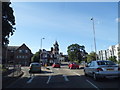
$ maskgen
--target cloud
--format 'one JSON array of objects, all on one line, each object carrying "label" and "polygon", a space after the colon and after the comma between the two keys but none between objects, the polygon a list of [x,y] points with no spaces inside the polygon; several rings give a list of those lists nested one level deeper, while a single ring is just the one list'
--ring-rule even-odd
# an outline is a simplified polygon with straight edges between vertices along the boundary
[{"label": "cloud", "polygon": [[120,22],[120,18],[116,18],[116,22]]}]

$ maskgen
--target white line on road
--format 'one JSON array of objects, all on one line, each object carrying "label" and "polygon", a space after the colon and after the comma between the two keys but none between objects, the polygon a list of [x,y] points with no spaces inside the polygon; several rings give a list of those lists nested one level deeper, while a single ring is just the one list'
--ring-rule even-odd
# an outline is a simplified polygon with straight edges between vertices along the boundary
[{"label": "white line on road", "polygon": [[29,80],[28,82],[27,80],[27,83],[31,83],[34,77],[33,75]]},{"label": "white line on road", "polygon": [[52,76],[49,76],[48,80],[47,80],[46,84],[49,84],[50,80]]},{"label": "white line on road", "polygon": [[81,75],[75,72],[72,72],[79,76],[81,76]]},{"label": "white line on road", "polygon": [[23,73],[22,77],[25,77],[26,76],[26,72],[24,71],[23,70],[24,75]]},{"label": "white line on road", "polygon": [[65,80],[65,81],[69,81],[69,80],[66,75],[63,75],[63,76]]},{"label": "white line on road", "polygon": [[57,67],[56,70],[59,70]]},{"label": "white line on road", "polygon": [[88,80],[85,80],[93,86],[94,87],[98,89],[96,90],[98,90],[100,89]]}]

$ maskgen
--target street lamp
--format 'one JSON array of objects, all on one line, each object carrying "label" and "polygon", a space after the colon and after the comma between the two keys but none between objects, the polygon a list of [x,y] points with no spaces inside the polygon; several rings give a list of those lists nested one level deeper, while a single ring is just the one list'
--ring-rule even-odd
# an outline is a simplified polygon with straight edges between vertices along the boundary
[{"label": "street lamp", "polygon": [[41,46],[40,47],[42,51],[42,40],[46,38],[41,38]]},{"label": "street lamp", "polygon": [[46,38],[41,38],[41,42],[40,49],[41,49],[40,56],[40,63],[42,60],[41,61],[42,54],[42,40]]},{"label": "street lamp", "polygon": [[91,19],[93,22],[93,28],[94,40],[95,51],[96,55],[95,54],[96,57],[96,61],[97,59],[97,52],[96,45],[95,32],[94,23],[94,19],[92,17]]}]

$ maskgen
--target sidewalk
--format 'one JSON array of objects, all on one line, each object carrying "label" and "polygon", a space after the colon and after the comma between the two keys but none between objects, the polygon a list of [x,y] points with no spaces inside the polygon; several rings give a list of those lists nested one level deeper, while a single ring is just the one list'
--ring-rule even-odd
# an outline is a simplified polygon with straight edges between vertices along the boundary
[{"label": "sidewalk", "polygon": [[24,72],[20,71],[19,72],[13,69],[11,69],[7,71],[2,73],[2,88],[4,88],[10,84],[11,83],[15,81],[24,74],[22,73]]}]

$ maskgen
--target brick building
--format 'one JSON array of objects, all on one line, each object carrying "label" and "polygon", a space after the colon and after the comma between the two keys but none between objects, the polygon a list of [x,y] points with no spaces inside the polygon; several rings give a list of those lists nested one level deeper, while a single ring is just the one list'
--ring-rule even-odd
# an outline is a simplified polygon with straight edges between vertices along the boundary
[{"label": "brick building", "polygon": [[22,46],[8,46],[6,55],[7,59],[7,63],[12,63],[24,65],[26,66],[27,64],[28,66],[31,60],[32,55],[33,55],[30,49],[24,44],[20,45]]}]

